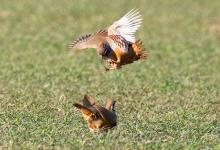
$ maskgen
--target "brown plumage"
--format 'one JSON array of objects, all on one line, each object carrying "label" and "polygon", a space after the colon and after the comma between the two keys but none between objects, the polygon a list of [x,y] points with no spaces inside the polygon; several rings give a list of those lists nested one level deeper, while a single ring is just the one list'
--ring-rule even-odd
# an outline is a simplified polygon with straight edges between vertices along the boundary
[{"label": "brown plumage", "polygon": [[120,19],[112,24],[107,30],[101,30],[92,34],[89,34],[81,37],[73,41],[69,46],[69,48],[83,49],[88,48],[96,48],[99,55],[110,64],[110,68],[104,67],[107,69],[105,70],[110,70],[117,69],[124,65],[131,63],[138,60],[147,58],[147,54],[144,47],[143,46],[141,41],[135,39],[134,34],[138,29],[139,28],[142,21],[141,14],[140,16],[139,11],[133,9],[133,10],[130,11]]},{"label": "brown plumage", "polygon": [[94,99],[92,97],[85,95],[83,99],[83,105],[82,105],[78,103],[74,103],[74,106],[80,110],[81,111],[84,118],[87,121],[88,127],[91,131],[97,131],[109,129],[115,126],[116,126],[116,119],[117,119],[114,108],[115,102],[116,101],[110,100],[108,101],[106,107],[106,108],[99,105],[95,103]]}]

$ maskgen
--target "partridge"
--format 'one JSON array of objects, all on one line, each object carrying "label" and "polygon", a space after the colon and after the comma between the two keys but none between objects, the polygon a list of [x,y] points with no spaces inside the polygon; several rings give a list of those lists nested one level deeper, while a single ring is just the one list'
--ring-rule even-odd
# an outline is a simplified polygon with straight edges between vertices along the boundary
[{"label": "partridge", "polygon": [[105,66],[106,71],[121,68],[122,65],[133,63],[133,62],[138,60],[147,58],[148,55],[141,41],[140,40],[136,40],[135,35],[134,35],[140,26],[142,22],[142,18],[138,10],[134,9],[133,9],[127,13],[120,19],[116,21],[110,26],[105,30],[99,30],[99,31],[92,34],[88,34],[80,37],[72,42],[69,46],[69,48],[81,49],[92,48],[96,48],[97,50],[98,55],[99,55],[111,66],[109,67]]},{"label": "partridge", "polygon": [[85,120],[87,121],[88,127],[90,130],[91,131],[97,131],[106,130],[116,126],[116,119],[117,119],[114,107],[115,107],[115,101],[111,100],[108,101],[105,108],[97,104],[96,103],[94,99],[90,96],[85,95],[82,101],[83,101],[83,104],[75,103],[74,104],[75,107],[80,110]]}]

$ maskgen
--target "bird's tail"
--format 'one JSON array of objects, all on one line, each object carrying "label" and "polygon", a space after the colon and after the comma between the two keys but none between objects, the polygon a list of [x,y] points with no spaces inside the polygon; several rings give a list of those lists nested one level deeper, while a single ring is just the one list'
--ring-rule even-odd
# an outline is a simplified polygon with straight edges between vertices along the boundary
[{"label": "bird's tail", "polygon": [[143,45],[141,41],[139,40],[136,41],[136,42],[132,44],[132,47],[137,56],[141,59],[146,59],[148,56],[148,54]]}]

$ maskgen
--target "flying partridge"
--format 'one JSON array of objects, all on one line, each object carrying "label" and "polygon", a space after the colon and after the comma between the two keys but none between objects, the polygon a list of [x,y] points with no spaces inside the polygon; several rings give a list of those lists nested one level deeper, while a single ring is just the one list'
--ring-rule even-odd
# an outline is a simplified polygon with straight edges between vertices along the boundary
[{"label": "flying partridge", "polygon": [[105,30],[101,30],[92,34],[88,34],[80,37],[72,42],[69,46],[69,48],[81,49],[92,48],[96,48],[97,50],[98,55],[99,55],[111,66],[109,67],[105,67],[106,71],[120,68],[123,65],[129,64],[140,59],[144,59],[147,58],[147,53],[144,48],[142,43],[140,40],[136,40],[135,35],[134,35],[140,26],[142,22],[142,18],[138,10],[134,9],[132,9],[120,19],[116,21],[110,26]]}]

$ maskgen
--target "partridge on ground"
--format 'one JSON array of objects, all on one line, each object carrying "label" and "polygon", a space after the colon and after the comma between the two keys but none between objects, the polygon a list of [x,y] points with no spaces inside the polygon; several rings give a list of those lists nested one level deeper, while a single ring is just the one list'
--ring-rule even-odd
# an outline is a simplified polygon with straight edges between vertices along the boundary
[{"label": "partridge on ground", "polygon": [[85,95],[82,101],[83,101],[83,103],[82,105],[78,103],[74,103],[74,106],[80,110],[81,111],[84,118],[87,122],[88,124],[88,128],[92,131],[97,131],[109,129],[115,126],[116,126],[116,119],[117,119],[114,107],[115,107],[115,101],[111,100],[108,101],[106,107],[103,107],[97,104],[96,103],[92,97]]}]

